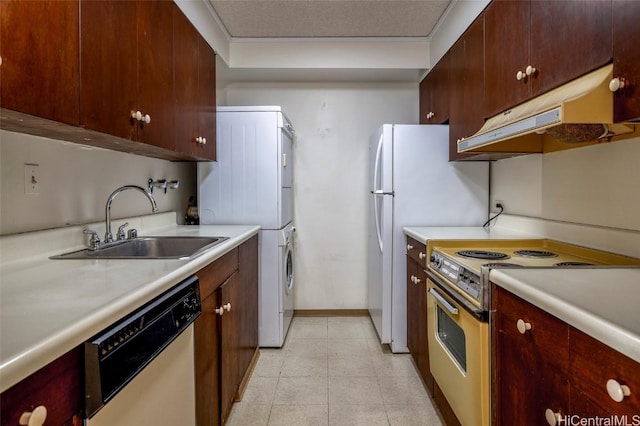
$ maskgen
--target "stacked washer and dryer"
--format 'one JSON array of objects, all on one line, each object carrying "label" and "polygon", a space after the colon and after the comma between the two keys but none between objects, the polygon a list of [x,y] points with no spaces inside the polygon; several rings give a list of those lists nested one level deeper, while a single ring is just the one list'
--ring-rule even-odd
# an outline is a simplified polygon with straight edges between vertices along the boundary
[{"label": "stacked washer and dryer", "polygon": [[253,107],[217,107],[217,162],[198,163],[198,196],[200,224],[253,224],[261,226],[260,241],[259,346],[264,347],[282,347],[292,319],[294,307],[293,240],[293,172],[292,151],[294,135],[293,127],[279,107],[273,106]]}]

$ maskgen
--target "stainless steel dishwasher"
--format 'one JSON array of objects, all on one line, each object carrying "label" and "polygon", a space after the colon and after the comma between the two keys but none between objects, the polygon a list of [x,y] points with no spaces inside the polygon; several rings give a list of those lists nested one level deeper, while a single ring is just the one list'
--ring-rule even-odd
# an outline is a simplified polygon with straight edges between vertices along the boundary
[{"label": "stainless steel dishwasher", "polygon": [[164,293],[121,320],[99,333],[84,344],[85,356],[85,409],[86,425],[93,426],[195,425],[195,387],[193,333],[193,322],[201,312],[198,277],[192,276]]}]

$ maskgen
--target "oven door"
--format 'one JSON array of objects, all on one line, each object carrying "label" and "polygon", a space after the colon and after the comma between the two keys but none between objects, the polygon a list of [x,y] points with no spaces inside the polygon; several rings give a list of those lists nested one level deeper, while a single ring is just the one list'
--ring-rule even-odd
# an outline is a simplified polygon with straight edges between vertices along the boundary
[{"label": "oven door", "polygon": [[490,419],[489,346],[488,323],[481,321],[468,312],[456,301],[439,288],[432,280],[427,280],[427,300],[429,359],[431,373],[462,425],[488,425]]}]

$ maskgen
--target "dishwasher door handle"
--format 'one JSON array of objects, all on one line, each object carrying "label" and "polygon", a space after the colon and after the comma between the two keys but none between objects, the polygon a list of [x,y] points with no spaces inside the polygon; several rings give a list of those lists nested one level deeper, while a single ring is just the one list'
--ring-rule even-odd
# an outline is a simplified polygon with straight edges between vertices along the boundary
[{"label": "dishwasher door handle", "polygon": [[434,298],[435,298],[438,303],[444,307],[447,311],[453,315],[458,315],[459,312],[457,308],[447,301],[436,289],[430,287],[429,292]]}]

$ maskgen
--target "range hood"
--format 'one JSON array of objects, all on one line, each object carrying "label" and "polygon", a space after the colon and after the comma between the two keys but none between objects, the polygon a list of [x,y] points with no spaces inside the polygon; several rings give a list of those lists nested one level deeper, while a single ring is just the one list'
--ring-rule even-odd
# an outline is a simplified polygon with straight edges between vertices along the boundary
[{"label": "range hood", "polygon": [[487,120],[485,124],[475,135],[458,140],[458,152],[542,152],[543,137],[545,133],[558,141],[568,144],[572,144],[600,140],[607,140],[616,135],[633,132],[633,128],[623,124],[613,124],[613,94],[608,86],[612,78],[613,66],[610,64],[493,117]]}]

